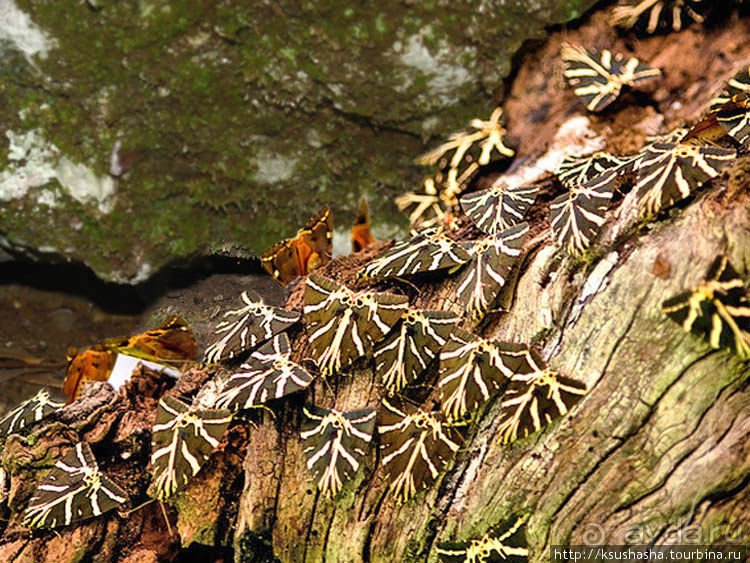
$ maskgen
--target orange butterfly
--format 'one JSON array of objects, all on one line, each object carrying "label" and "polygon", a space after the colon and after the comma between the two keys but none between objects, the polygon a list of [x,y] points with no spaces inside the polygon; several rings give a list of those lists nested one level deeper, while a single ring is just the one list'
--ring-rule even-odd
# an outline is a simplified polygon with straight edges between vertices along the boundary
[{"label": "orange butterfly", "polygon": [[312,217],[304,229],[300,230],[295,238],[282,241],[267,249],[261,256],[261,262],[264,268],[282,285],[286,285],[298,277],[322,266],[330,261],[332,253],[332,217],[330,207],[324,206],[316,215]]},{"label": "orange butterfly", "polygon": [[150,366],[163,367],[169,366],[180,367],[197,359],[198,347],[190,328],[177,316],[171,318],[158,327],[147,332],[129,337],[121,337],[108,339],[81,352],[74,348],[70,348],[67,355],[68,365],[63,388],[69,399],[69,403],[76,399],[80,393],[83,383],[91,381],[109,381],[119,356],[141,359]]},{"label": "orange butterfly", "polygon": [[370,223],[369,210],[365,199],[363,196],[353,227],[352,225],[351,234],[352,251],[356,253],[362,251],[368,246],[377,241],[372,235],[370,229]]}]

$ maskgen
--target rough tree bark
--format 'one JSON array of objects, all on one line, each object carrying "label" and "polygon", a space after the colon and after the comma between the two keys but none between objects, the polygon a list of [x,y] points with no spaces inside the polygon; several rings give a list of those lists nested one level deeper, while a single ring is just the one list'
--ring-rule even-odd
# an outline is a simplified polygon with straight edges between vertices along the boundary
[{"label": "rough tree bark", "polygon": [[[725,254],[746,280],[750,271],[750,160],[746,157],[693,198],[649,222],[637,220],[632,192],[611,215],[600,238],[582,260],[562,255],[546,232],[546,203],[561,187],[549,176],[543,177],[539,210],[509,312],[490,315],[481,326],[462,325],[487,337],[533,344],[554,369],[586,383],[589,392],[568,416],[526,439],[504,447],[496,439],[499,405],[497,397],[476,414],[476,422],[464,445],[436,485],[406,504],[398,505],[390,497],[375,447],[367,456],[365,466],[334,501],[319,496],[307,470],[298,435],[302,400],[345,410],[378,405],[384,393],[367,363],[350,376],[317,382],[307,398],[293,397],[274,406],[275,415],[256,414],[252,424],[237,423],[203,470],[166,510],[176,535],[169,536],[158,505],[150,504],[125,517],[115,514],[55,533],[26,534],[13,514],[0,543],[0,559],[7,561],[153,560],[174,557],[178,545],[232,546],[237,561],[435,561],[434,546],[443,540],[475,538],[511,515],[528,514],[527,536],[533,562],[548,558],[550,545],[588,543],[747,542],[750,519],[750,392],[746,387],[750,367],[727,350],[713,350],[701,338],[684,332],[659,311],[661,301],[701,281],[716,255]],[[144,370],[116,395],[104,388],[88,390],[86,400],[55,415],[28,435],[9,439],[1,461],[11,476],[7,515],[22,510],[36,483],[61,450],[80,438],[91,442],[103,468],[131,494],[133,506],[147,499],[150,429],[157,399],[166,389],[164,381]],[[733,20],[721,31],[706,32],[709,48],[668,76],[670,90],[653,94],[666,108],[703,72],[727,72],[712,61],[721,42],[748,35],[747,24]],[[511,114],[511,131],[540,131],[530,143],[546,147],[576,102],[554,79],[545,84],[549,118],[542,126],[529,107]],[[606,146],[641,143],[640,124],[664,121],[652,107],[642,105],[612,117],[597,118],[592,125],[596,134],[611,134]],[[459,311],[450,277],[437,276],[399,287],[417,307]],[[549,75],[560,34],[526,61],[540,66],[519,73],[520,92]],[[335,260],[321,272],[352,285],[357,268],[384,247],[380,245],[364,254]],[[696,39],[692,35],[643,41],[638,48],[653,54],[660,50],[675,54]],[[166,394],[191,395],[216,372],[195,369]],[[706,84],[684,99],[682,118],[694,117],[715,85]],[[588,26],[566,34],[584,38],[609,33],[596,16]],[[308,356],[304,332],[291,333],[298,361]],[[439,399],[434,377],[418,393],[428,405]],[[303,284],[299,284],[288,297],[287,307],[300,308]],[[514,86],[507,107],[520,108],[518,89]],[[477,236],[468,226],[459,235]]]}]

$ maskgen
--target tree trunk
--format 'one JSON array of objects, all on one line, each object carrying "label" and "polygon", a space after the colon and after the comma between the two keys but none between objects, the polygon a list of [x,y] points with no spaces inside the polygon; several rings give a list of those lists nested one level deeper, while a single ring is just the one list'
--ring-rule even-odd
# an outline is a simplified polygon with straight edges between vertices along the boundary
[{"label": "tree trunk", "polygon": [[[536,343],[552,367],[587,384],[588,392],[572,413],[540,433],[509,446],[499,445],[496,434],[500,404],[496,399],[478,415],[475,430],[440,483],[404,506],[392,500],[375,455],[343,494],[331,502],[319,496],[307,472],[297,433],[299,411],[291,407],[253,431],[244,465],[246,486],[241,499],[235,545],[248,534],[268,539],[281,561],[403,561],[434,560],[430,550],[440,541],[478,537],[511,515],[530,514],[527,533],[533,561],[545,560],[552,544],[665,542],[676,537],[694,538],[698,528],[702,544],[742,539],[750,522],[750,495],[746,486],[750,472],[750,393],[744,387],[750,368],[727,350],[713,350],[702,338],[686,333],[659,310],[662,300],[700,282],[717,254],[726,254],[734,265],[750,264],[750,179],[739,165],[736,174],[673,216],[644,227],[650,231],[638,237],[621,235],[579,263],[564,257],[546,241],[526,260],[511,314],[495,316],[482,332],[487,338]],[[377,406],[381,393],[370,370],[363,370],[335,390],[316,385],[315,404],[343,409]],[[448,279],[429,300],[433,308],[460,311]],[[669,279],[662,279],[653,273],[656,259],[669,262]],[[617,231],[630,197],[603,236],[604,241]],[[440,397],[433,388],[427,402]]]}]

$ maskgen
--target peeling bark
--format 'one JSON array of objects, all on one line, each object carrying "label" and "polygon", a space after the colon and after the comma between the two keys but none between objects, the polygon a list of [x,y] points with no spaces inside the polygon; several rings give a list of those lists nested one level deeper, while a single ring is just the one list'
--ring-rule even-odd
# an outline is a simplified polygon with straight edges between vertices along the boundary
[{"label": "peeling bark", "polygon": [[[24,436],[11,436],[4,447],[3,462],[11,478],[7,505],[12,516],[0,543],[0,556],[6,561],[95,559],[144,561],[171,558],[181,544],[233,545],[237,561],[432,561],[436,542],[475,537],[515,513],[530,514],[527,531],[533,561],[545,560],[552,544],[664,542],[690,534],[705,543],[744,540],[750,520],[750,392],[745,388],[750,369],[727,350],[712,350],[707,343],[668,320],[658,308],[663,299],[699,282],[717,254],[724,253],[745,277],[750,259],[750,179],[746,158],[691,202],[655,222],[636,224],[623,231],[619,222],[629,220],[626,206],[616,213],[600,240],[613,242],[597,246],[581,261],[561,256],[542,235],[530,243],[510,313],[493,313],[481,328],[483,336],[534,343],[552,367],[587,384],[589,392],[570,414],[541,432],[506,447],[495,438],[500,406],[497,397],[478,413],[471,435],[437,484],[406,504],[397,505],[389,494],[374,447],[362,469],[334,501],[320,497],[307,470],[298,435],[302,396],[276,402],[273,416],[264,410],[250,415],[251,422],[237,421],[205,468],[166,509],[174,535],[168,535],[160,507],[153,502],[126,515],[114,514],[54,532],[25,533],[19,524],[20,513],[49,467],[79,439],[90,441],[102,468],[130,493],[132,507],[147,501],[150,431],[159,395],[192,396],[215,373],[201,369],[190,373],[168,391],[168,379],[144,369],[116,394],[103,384],[89,386],[82,400],[54,415]],[[364,362],[353,375],[317,381],[308,399],[321,406],[346,410],[378,405],[383,393],[371,368]],[[417,301],[426,308],[459,310],[450,278],[422,282]],[[322,273],[350,283],[368,254],[333,261]],[[291,334],[297,360],[304,361],[309,352],[303,331]],[[433,375],[418,392],[428,405],[440,399]],[[655,261],[669,262],[670,277],[664,280],[653,273]],[[289,305],[300,302],[302,283],[289,296]]]},{"label": "peeling bark", "polygon": [[[246,486],[241,503],[243,507],[276,506],[275,517],[261,521],[241,518],[236,534],[267,532],[270,521],[276,555],[283,561],[360,561],[423,560],[437,541],[475,537],[514,513],[530,513],[528,535],[533,561],[546,559],[550,545],[597,541],[611,544],[663,542],[697,525],[716,542],[733,539],[750,521],[750,498],[745,486],[750,478],[750,408],[745,383],[750,369],[725,350],[712,350],[702,339],[684,332],[662,314],[658,306],[667,297],[700,281],[716,255],[724,252],[745,273],[750,259],[750,178],[745,178],[742,191],[733,191],[721,182],[692,204],[657,223],[642,226],[650,231],[637,239],[626,237],[576,263],[549,250],[548,241],[533,255],[519,281],[513,310],[507,315],[496,315],[485,328],[484,336],[536,342],[553,368],[587,383],[589,393],[571,414],[542,432],[504,448],[495,439],[500,403],[495,399],[478,416],[476,429],[441,482],[406,505],[398,506],[389,496],[374,454],[363,471],[335,502],[318,498],[306,471],[296,435],[287,440],[275,474],[262,474],[257,465],[246,459]],[[317,384],[315,403],[344,409],[377,406],[381,392],[371,384],[373,374],[365,369],[335,393]],[[447,280],[430,300],[453,308],[451,283]],[[657,257],[670,262],[672,276],[664,281],[652,273]],[[265,423],[250,438],[262,450],[268,433]],[[295,420],[280,418],[282,427],[294,426]],[[610,223],[603,238],[620,226]],[[439,399],[433,388],[426,401]],[[280,478],[282,499],[275,486]]]}]

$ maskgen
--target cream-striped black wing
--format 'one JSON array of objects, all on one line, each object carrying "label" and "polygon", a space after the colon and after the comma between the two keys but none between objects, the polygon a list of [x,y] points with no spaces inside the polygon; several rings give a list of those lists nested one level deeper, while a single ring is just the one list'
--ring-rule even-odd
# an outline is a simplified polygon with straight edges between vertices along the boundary
[{"label": "cream-striped black wing", "polygon": [[371,442],[375,427],[377,410],[373,409],[365,409],[348,412],[340,412],[336,410],[328,410],[309,405],[302,408],[305,415],[301,432],[302,445],[307,461],[307,467],[312,472],[318,488],[325,497],[334,497],[358,470]]},{"label": "cream-striped black wing", "polygon": [[746,94],[737,94],[731,98],[729,102],[725,103],[716,110],[716,120],[723,130],[741,144],[747,146],[750,142],[750,93]]},{"label": "cream-striped black wing", "polygon": [[510,187],[497,183],[489,189],[484,190],[461,197],[459,201],[462,209],[478,228],[489,235],[495,235],[518,224],[522,221],[527,210],[535,201],[539,188],[534,186],[521,186]]},{"label": "cream-striped black wing", "polygon": [[727,82],[721,92],[709,102],[709,111],[717,111],[722,105],[727,103],[736,95],[745,95],[750,96],[750,64],[747,67],[740,70]]},{"label": "cream-striped black wing", "polygon": [[685,331],[694,333],[704,337],[714,349],[725,347],[729,348],[743,360],[750,360],[750,303],[744,283],[725,256],[719,256],[711,266],[704,281],[690,291],[682,293],[663,302],[661,309],[668,317],[682,326]]},{"label": "cream-striped black wing", "polygon": [[32,398],[25,401],[13,409],[4,417],[0,421],[0,440],[2,440],[11,434],[16,432],[29,425],[42,419],[57,410],[63,407],[64,403],[51,400],[48,389],[41,389]]},{"label": "cream-striped black wing", "polygon": [[635,0],[634,3],[615,7],[611,20],[611,24],[625,28],[637,28],[648,34],[652,34],[658,30],[665,30],[680,31],[690,20],[701,24],[705,19],[706,10],[710,7],[710,2],[706,0]]},{"label": "cream-striped black wing", "polygon": [[472,120],[469,129],[452,135],[447,142],[418,158],[416,163],[435,166],[443,173],[443,189],[454,195],[462,192],[481,167],[486,166],[496,161],[514,157],[514,151],[504,145],[505,128],[501,125],[502,108],[498,107],[492,113],[488,121],[477,119]]},{"label": "cream-striped black wing", "polygon": [[498,235],[485,237],[467,248],[472,256],[471,260],[461,271],[456,281],[456,292],[466,311],[472,318],[478,319],[484,316],[494,302],[501,289],[505,286],[512,268],[521,255],[523,244],[526,239],[529,228],[528,223],[521,223],[502,232]]},{"label": "cream-striped black wing", "polygon": [[502,399],[502,410],[500,416],[500,424],[497,431],[501,442],[506,444],[540,430],[555,419],[565,415],[586,392],[585,385],[548,368],[540,356],[533,350],[528,350],[529,360],[527,364],[532,367],[531,371],[515,373],[512,377]]},{"label": "cream-striped black wing", "polygon": [[304,318],[314,358],[321,372],[328,375],[335,373],[350,365],[355,359],[371,356],[374,343],[384,337],[408,309],[408,298],[403,296],[365,291],[356,293],[337,282],[312,273],[307,279],[305,291]]},{"label": "cream-striped black wing", "polygon": [[389,250],[366,266],[361,273],[364,278],[379,279],[408,276],[420,273],[441,270],[461,265],[470,259],[470,255],[455,241],[447,237],[444,231],[436,227],[432,227],[423,230],[408,239],[398,242]]},{"label": "cream-striped black wing", "polygon": [[159,499],[167,498],[186,485],[202,466],[219,444],[231,421],[232,416],[229,411],[210,409],[202,410],[192,409],[186,404],[172,397],[165,396],[160,399],[152,434],[152,448],[151,463],[153,467],[150,494]]},{"label": "cream-striped black wing", "polygon": [[580,156],[570,155],[564,158],[555,171],[561,183],[570,189],[586,183],[609,169],[616,169],[621,173],[627,172],[635,162],[635,157],[619,157],[603,151],[599,151],[586,155]]},{"label": "cream-striped black wing", "polygon": [[437,545],[436,553],[443,563],[527,563],[529,556],[524,526],[527,516],[509,520],[491,530],[481,538],[457,542],[442,542]]},{"label": "cream-striped black wing", "polygon": [[458,322],[458,317],[449,312],[422,311],[410,309],[396,326],[376,348],[374,354],[376,373],[380,375],[384,385],[390,394],[397,393],[416,380],[438,357],[440,351]]},{"label": "cream-striped black wing", "polygon": [[451,420],[461,419],[478,408],[487,401],[497,392],[505,389],[513,372],[503,363],[502,351],[500,343],[478,337],[461,329],[455,329],[440,354],[440,378],[438,384],[441,390],[441,410]]},{"label": "cream-striped black wing", "polygon": [[669,206],[687,197],[695,190],[709,180],[719,175],[723,169],[730,165],[736,156],[736,151],[732,149],[681,143],[654,143],[646,148],[637,167],[637,180],[635,186],[640,207],[643,215],[652,215]]},{"label": "cream-striped black wing", "polygon": [[435,482],[447,463],[459,449],[463,439],[458,427],[449,423],[442,412],[427,412],[417,408],[407,407],[394,398],[383,400],[378,429],[381,445],[381,461],[390,480],[392,494],[400,502],[404,502]]},{"label": "cream-striped black wing", "polygon": [[218,408],[234,411],[252,408],[273,399],[277,399],[306,388],[312,383],[313,377],[307,370],[290,359],[291,349],[286,334],[281,333],[252,353],[247,362],[242,364],[237,372],[232,374],[226,384],[222,387],[214,406]]},{"label": "cream-striped black wing", "polygon": [[589,51],[579,46],[565,45],[562,50],[562,56],[565,67],[563,74],[576,95],[583,100],[588,110],[594,112],[601,112],[618,98],[624,85],[635,86],[661,76],[661,71],[650,67],[633,57],[626,60],[619,54],[614,54],[606,49],[599,51]]},{"label": "cream-striped black wing", "polygon": [[614,170],[608,170],[584,184],[573,187],[566,193],[553,200],[550,205],[550,221],[551,227],[559,244],[571,255],[581,255],[599,231],[605,220],[605,215],[617,184],[618,172]]},{"label": "cream-striped black wing", "polygon": [[408,192],[396,198],[395,202],[398,209],[408,214],[410,225],[415,228],[426,228],[435,225],[445,218],[447,209],[451,206],[451,198],[450,194],[439,193],[436,180],[432,177],[426,177],[421,191]]},{"label": "cream-striped black wing", "polygon": [[216,325],[214,332],[218,339],[206,348],[204,359],[205,363],[213,363],[232,358],[239,354],[253,349],[271,338],[276,334],[285,330],[298,321],[300,317],[299,313],[265,305],[259,298],[250,296],[247,292],[243,292],[240,297],[244,305],[238,309],[228,311],[223,314],[224,320]]},{"label": "cream-striped black wing", "polygon": [[80,442],[59,460],[35,491],[24,514],[24,524],[33,528],[52,528],[69,525],[74,522],[98,516],[104,513],[122,506],[128,499],[127,494],[100,471],[89,445],[85,442]]}]

